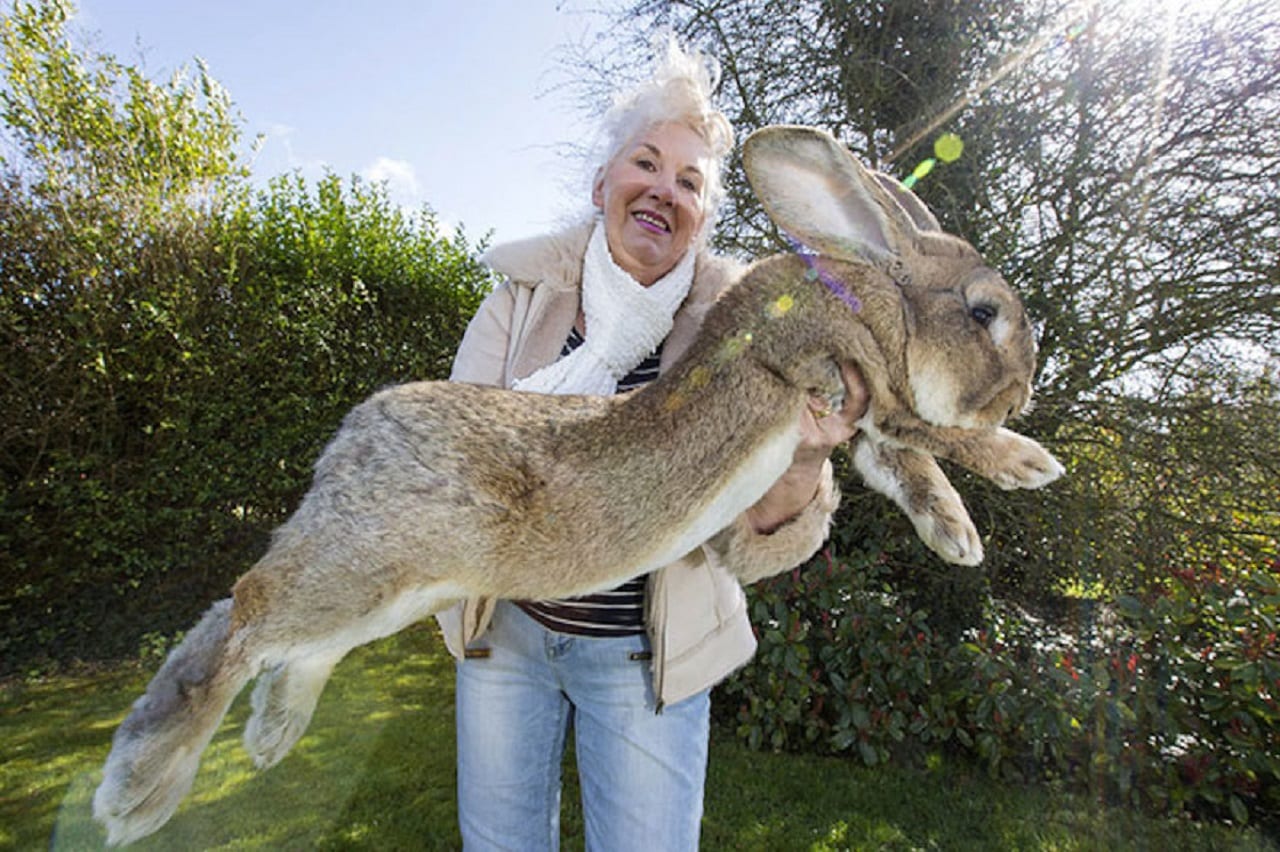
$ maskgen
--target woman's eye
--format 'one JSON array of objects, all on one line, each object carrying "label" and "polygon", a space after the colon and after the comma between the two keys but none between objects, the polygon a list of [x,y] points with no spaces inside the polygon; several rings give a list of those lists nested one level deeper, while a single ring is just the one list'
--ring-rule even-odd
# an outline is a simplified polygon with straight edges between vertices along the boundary
[{"label": "woman's eye", "polygon": [[656,165],[652,160],[645,158],[636,159],[636,165],[646,171],[656,171]]},{"label": "woman's eye", "polygon": [[692,193],[696,193],[700,192],[700,188],[696,181],[686,178],[681,178],[680,183],[681,187]]}]

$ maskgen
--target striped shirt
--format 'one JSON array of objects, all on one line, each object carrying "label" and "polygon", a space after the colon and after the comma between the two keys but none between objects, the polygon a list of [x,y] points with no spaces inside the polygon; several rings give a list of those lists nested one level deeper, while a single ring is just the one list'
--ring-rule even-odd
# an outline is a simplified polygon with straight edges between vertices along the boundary
[{"label": "striped shirt", "polygon": [[[616,637],[644,633],[644,613],[646,577],[642,576],[633,579],[616,588],[576,598],[516,602],[524,611],[547,628],[561,633],[599,637]],[[618,382],[618,392],[632,390],[657,378],[662,345],[657,348],[626,376]],[[585,342],[583,336],[573,327],[561,351],[560,357],[566,356]]]}]

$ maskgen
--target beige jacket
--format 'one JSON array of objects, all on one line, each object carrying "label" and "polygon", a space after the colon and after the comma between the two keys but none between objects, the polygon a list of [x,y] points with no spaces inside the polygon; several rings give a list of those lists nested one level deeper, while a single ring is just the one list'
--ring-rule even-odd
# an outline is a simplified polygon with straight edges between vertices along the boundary
[{"label": "beige jacket", "polygon": [[[756,646],[741,585],[792,568],[816,552],[828,534],[831,516],[839,500],[828,463],[817,496],[797,517],[769,535],[756,534],[743,518],[688,555],[650,575],[647,590],[647,629],[651,643],[653,687],[660,707],[678,701],[714,685],[750,659]],[[582,262],[592,227],[587,223],[556,234],[498,246],[486,253],[484,261],[507,280],[488,296],[469,325],[455,359],[451,380],[505,387],[556,360],[579,312]],[[689,347],[713,301],[742,271],[734,262],[704,252],[698,256],[692,290],[674,317],[673,327],[663,346],[660,371],[668,369]],[[437,615],[451,654],[463,660],[465,648],[484,634],[492,614],[492,600],[471,599]]]}]

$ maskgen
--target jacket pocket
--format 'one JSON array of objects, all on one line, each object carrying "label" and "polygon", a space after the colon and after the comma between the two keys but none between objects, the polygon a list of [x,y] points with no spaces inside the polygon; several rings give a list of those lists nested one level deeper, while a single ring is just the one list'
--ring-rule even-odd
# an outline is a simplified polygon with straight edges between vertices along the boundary
[{"label": "jacket pocket", "polygon": [[728,572],[707,560],[700,550],[664,569],[663,593],[665,598],[665,659],[677,659],[697,647],[722,628],[744,606],[741,588]]}]

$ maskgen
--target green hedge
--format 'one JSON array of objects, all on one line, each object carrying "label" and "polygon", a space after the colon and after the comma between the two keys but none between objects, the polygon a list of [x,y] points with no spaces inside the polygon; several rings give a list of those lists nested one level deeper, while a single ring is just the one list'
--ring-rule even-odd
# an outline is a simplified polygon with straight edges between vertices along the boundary
[{"label": "green hedge", "polygon": [[380,386],[403,380],[443,378],[466,323],[491,282],[465,237],[442,235],[429,211],[411,215],[394,207],[379,188],[330,176],[314,186],[286,175],[262,191],[203,205],[172,205],[161,216],[115,216],[108,202],[64,197],[52,203],[14,178],[0,187],[0,353],[5,381],[0,391],[5,423],[0,436],[0,568],[1,672],[72,658],[95,659],[133,652],[146,634],[179,631],[261,553],[270,530],[287,515],[309,483],[310,466],[348,408]]}]

